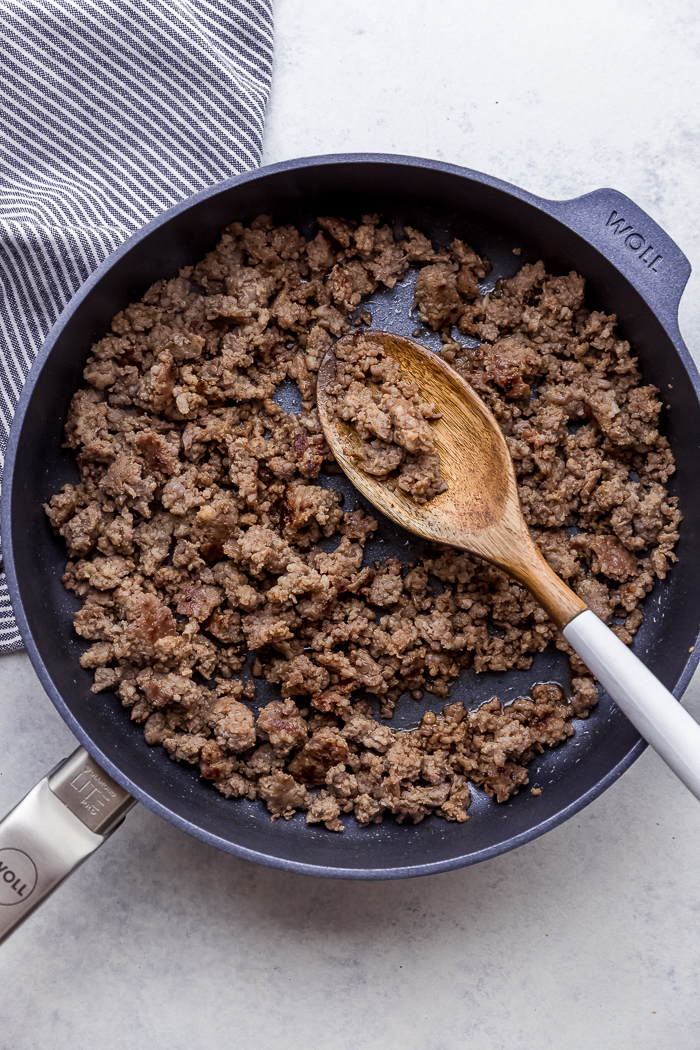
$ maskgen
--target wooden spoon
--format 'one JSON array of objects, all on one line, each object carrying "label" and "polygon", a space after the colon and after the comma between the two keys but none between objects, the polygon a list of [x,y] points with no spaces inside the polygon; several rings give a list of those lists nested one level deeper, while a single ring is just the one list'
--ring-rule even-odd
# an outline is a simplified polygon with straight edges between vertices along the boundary
[{"label": "wooden spoon", "polygon": [[422,537],[475,554],[503,570],[527,588],[641,734],[651,744],[696,797],[700,798],[700,727],[675,698],[548,565],[533,540],[521,513],[513,465],[505,439],[494,416],[467,382],[441,358],[411,339],[385,332],[363,331],[344,337],[343,342],[367,338],[381,346],[417,384],[423,398],[434,403],[441,416],[434,424],[436,445],[447,489],[425,504],[418,504],[408,495],[363,470],[352,452],[362,442],[352,426],[336,418],[327,390],[337,371],[334,352],[329,350],[319,369],[317,397],[319,414],[325,437],[338,463],[359,491],[390,519]]}]

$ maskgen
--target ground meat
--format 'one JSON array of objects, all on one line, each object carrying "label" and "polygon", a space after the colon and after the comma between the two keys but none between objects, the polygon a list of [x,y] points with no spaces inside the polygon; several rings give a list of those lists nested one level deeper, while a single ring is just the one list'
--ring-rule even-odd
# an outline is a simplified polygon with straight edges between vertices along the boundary
[{"label": "ground meat", "polygon": [[[378,523],[361,509],[345,509],[330,482],[337,468],[324,441],[315,404],[315,372],[333,343],[343,368],[338,404],[366,443],[364,467],[394,479],[417,499],[430,499],[440,479],[433,443],[432,410],[367,337],[348,336],[368,318],[361,300],[382,285],[391,288],[416,266],[415,310],[440,335],[444,357],[477,389],[501,425],[514,462],[524,516],[547,561],[627,643],[641,624],[641,601],[674,562],[680,513],[664,486],[675,467],[668,443],[658,430],[659,400],[655,388],[643,385],[629,346],[615,334],[615,319],[584,306],[584,281],[576,274],[551,276],[539,261],[480,295],[488,264],[459,239],[440,249],[411,227],[400,238],[374,214],[358,221],[324,216],[312,240],[263,216],[247,227],[234,223],[207,257],[172,281],[160,281],[113,320],[112,331],[96,343],[68,415],[66,441],[77,453],[80,483],[63,487],[45,510],[69,550],[64,585],[81,600],[74,627],[87,644],[80,663],[95,672],[93,691],[113,690],[144,730],[146,742],[195,767],[226,797],[264,800],[274,820],[305,810],[307,820],[340,832],[344,814],[370,825],[387,815],[416,822],[431,812],[457,823],[467,819],[471,782],[502,802],[528,783],[528,762],[573,735],[572,718],[585,718],[597,701],[597,687],[586,668],[526,591],[498,570],[463,553],[428,546],[419,561],[366,564],[364,547]],[[526,669],[549,643],[568,654],[574,675],[568,699],[558,684],[540,684],[504,709],[494,700],[472,711],[449,701],[449,683],[467,666],[478,672]],[[420,699],[426,691],[442,703],[442,714],[426,711],[418,728],[400,733],[385,722],[405,693]],[[297,385],[302,410],[286,412],[271,398],[284,379]],[[278,697],[256,706],[254,679],[265,679]],[[368,374],[380,391],[368,394]]]},{"label": "ground meat", "polygon": [[405,376],[398,364],[371,335],[359,332],[341,338],[334,347],[335,375],[326,388],[330,412],[340,420],[350,424],[361,440],[358,447],[347,446],[349,453],[363,470],[383,481],[393,490],[397,486],[419,503],[426,503],[448,487],[440,472],[440,458],[435,446],[435,436],[430,421],[440,418],[435,406],[422,398],[416,383]]}]

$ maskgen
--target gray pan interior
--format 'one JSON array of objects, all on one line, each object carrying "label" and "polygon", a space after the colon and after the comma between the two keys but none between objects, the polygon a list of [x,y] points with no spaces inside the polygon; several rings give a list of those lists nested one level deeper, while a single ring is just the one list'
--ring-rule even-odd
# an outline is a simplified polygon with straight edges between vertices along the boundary
[{"label": "gray pan interior", "polygon": [[[112,316],[159,278],[172,276],[211,248],[227,222],[250,220],[262,212],[296,223],[309,236],[317,214],[357,215],[376,210],[399,229],[405,223],[418,227],[440,244],[461,236],[494,264],[485,287],[541,256],[556,273],[577,269],[589,282],[591,303],[618,314],[621,331],[638,350],[644,378],[660,387],[671,410],[663,423],[679,464],[670,489],[680,497],[684,514],[678,566],[645,603],[645,620],[634,643],[635,651],[678,697],[688,682],[700,654],[694,653],[700,620],[700,491],[695,479],[700,433],[697,373],[677,331],[675,311],[690,268],[679,250],[648,216],[616,191],[598,191],[572,202],[547,202],[476,172],[427,161],[376,155],[308,159],[282,164],[225,182],[182,203],[135,235],[97,271],[67,308],[44,345],[23,393],[11,436],[3,496],[5,560],[13,601],[32,662],[53,702],[76,735],[106,770],[152,810],[205,841],[249,859],[302,872],[335,877],[387,878],[426,874],[468,864],[511,849],[561,823],[615,781],[645,747],[635,730],[605,695],[587,722],[575,722],[574,740],[541,756],[531,765],[530,783],[543,789],[539,798],[526,791],[501,806],[475,788],[469,822],[458,826],[432,817],[413,827],[392,821],[362,829],[349,817],[344,835],[305,825],[304,815],[272,823],[263,804],[224,800],[192,767],[173,764],[161,748],[149,748],[113,694],[90,694],[91,675],[77,663],[84,646],[71,629],[76,603],[59,582],[66,559],[64,545],[52,535],[40,504],[77,475],[72,456],[60,447],[67,404],[82,380],[82,369],[92,343],[104,333]],[[452,697],[472,708],[496,695],[505,703],[528,692],[537,681],[556,681],[570,688],[567,660],[549,649],[535,660],[532,670],[480,675],[468,669],[452,687]],[[411,335],[420,323],[411,311],[412,277],[392,290],[378,291],[367,305],[376,327]],[[417,555],[423,542],[384,520],[367,550],[367,560],[396,556],[407,562]],[[397,728],[416,725],[423,711],[440,703],[428,695],[420,704],[404,697],[393,722]],[[363,500],[345,478],[341,479],[347,509]],[[279,390],[285,408],[295,405],[292,386]],[[263,687],[256,703],[266,703],[273,687]],[[424,342],[437,347],[437,337],[423,328]]]}]

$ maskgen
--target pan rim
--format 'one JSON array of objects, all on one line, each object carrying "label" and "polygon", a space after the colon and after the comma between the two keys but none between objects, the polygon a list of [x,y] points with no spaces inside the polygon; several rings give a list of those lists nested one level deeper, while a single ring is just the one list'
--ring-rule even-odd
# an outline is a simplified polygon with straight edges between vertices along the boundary
[{"label": "pan rim", "polygon": [[[75,294],[50,330],[35,359],[20,396],[8,440],[2,498],[3,539],[5,550],[5,567],[12,604],[29,658],[44,688],[63,719],[81,743],[115,780],[152,811],[202,841],[247,860],[302,874],[343,879],[388,879],[417,877],[447,871],[477,863],[519,847],[563,823],[597,798],[629,768],[648,745],[640,738],[619,763],[576,800],[547,819],[508,840],[477,851],[450,858],[396,868],[344,868],[319,864],[310,864],[254,850],[222,838],[172,811],[130,779],[92,739],[73,715],[53,681],[38,650],[25,611],[16,572],[10,514],[17,450],[26,412],[41,371],[64,327],[83,302],[123,256],[155,230],[165,225],[175,216],[207,199],[250,181],[281,172],[322,166],[348,164],[376,164],[397,165],[434,170],[476,181],[533,206],[566,226],[565,222],[546,205],[562,203],[551,202],[489,175],[448,163],[396,154],[358,153],[311,156],[284,161],[237,175],[202,190],[157,216],[134,233],[97,268]],[[670,330],[667,320],[657,315],[659,322],[674,343],[696,392],[700,386],[700,377],[679,332]],[[673,691],[677,698],[682,696],[700,660],[700,646],[696,645]]]}]

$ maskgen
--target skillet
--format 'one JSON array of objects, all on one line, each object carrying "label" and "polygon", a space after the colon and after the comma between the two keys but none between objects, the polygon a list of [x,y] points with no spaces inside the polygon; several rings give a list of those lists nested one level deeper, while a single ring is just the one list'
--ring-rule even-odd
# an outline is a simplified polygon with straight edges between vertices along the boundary
[{"label": "skillet", "polygon": [[[377,211],[394,226],[413,225],[443,245],[460,236],[494,264],[484,288],[540,257],[553,272],[579,271],[587,280],[591,305],[618,314],[620,334],[633,344],[645,380],[658,386],[669,409],[661,423],[676,457],[677,471],[668,486],[685,514],[677,551],[681,564],[648,597],[633,651],[680,698],[700,657],[700,492],[695,479],[700,437],[700,378],[678,331],[677,308],[691,269],[685,256],[649,216],[616,190],[602,189],[570,201],[547,201],[484,174],[438,162],[380,154],[306,158],[282,163],[229,179],[182,202],[137,232],[99,267],[66,308],[40,351],[23,390],[10,435],[2,498],[4,557],[13,605],[33,667],[58,711],[94,761],[81,752],[70,769],[91,770],[92,784],[118,795],[111,824],[92,822],[93,833],[106,834],[134,799],[204,841],[245,858],[289,870],[329,877],[383,879],[431,874],[484,860],[528,842],[572,816],[618,779],[643,750],[646,744],[605,693],[587,721],[574,722],[574,740],[537,758],[530,768],[530,782],[543,788],[540,798],[524,792],[500,806],[476,788],[467,824],[452,824],[432,817],[413,827],[392,820],[362,829],[350,818],[341,835],[305,825],[303,814],[273,824],[262,802],[227,801],[188,766],[174,764],[162,748],[148,748],[141,730],[111,694],[91,695],[92,676],[77,663],[84,646],[71,628],[77,602],[60,584],[67,553],[48,525],[41,504],[77,475],[72,455],[61,447],[66,412],[93,342],[105,333],[114,314],[142,294],[155,279],[173,277],[183,265],[195,262],[214,246],[223,227],[236,219],[247,223],[262,212],[296,224],[308,236],[315,232],[314,217],[320,214],[358,215]],[[565,656],[545,650],[530,670],[480,675],[467,670],[452,687],[451,699],[472,708],[496,695],[505,703],[527,694],[536,681],[570,682]],[[367,304],[373,327],[411,336],[418,322],[410,313],[413,292],[409,278],[394,289],[377,291]],[[416,557],[422,542],[383,520],[367,558]],[[419,703],[403,698],[393,724],[397,728],[414,726],[435,698]],[[361,505],[361,498],[344,478],[337,482],[348,498]],[[292,392],[281,388],[280,403],[293,408]],[[438,337],[425,330],[419,338],[430,347]],[[0,828],[0,872],[7,841]],[[262,688],[259,704],[273,698]]]}]

